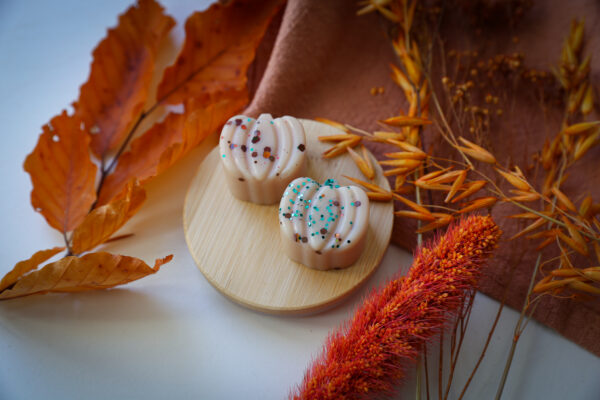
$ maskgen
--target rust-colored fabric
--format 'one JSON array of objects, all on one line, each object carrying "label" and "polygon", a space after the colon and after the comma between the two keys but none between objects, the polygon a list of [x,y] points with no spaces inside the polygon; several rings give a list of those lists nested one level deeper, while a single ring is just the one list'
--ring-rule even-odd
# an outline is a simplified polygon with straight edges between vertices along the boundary
[{"label": "rust-colored fabric", "polygon": [[[250,76],[250,86],[255,97],[246,112],[251,115],[267,112],[277,115],[288,114],[304,118],[325,117],[369,130],[377,128],[376,121],[397,114],[398,109],[407,109],[402,92],[391,82],[389,66],[395,59],[387,33],[390,26],[377,15],[355,16],[356,2],[344,0],[293,0],[288,3],[280,21],[271,29],[259,51],[255,68]],[[529,66],[544,69],[555,63],[572,17],[585,17],[589,42],[586,49],[595,57],[592,62],[592,82],[600,81],[600,5],[594,0],[566,2],[554,0],[536,3],[517,28],[495,27],[497,32],[485,39],[489,54],[523,52]],[[556,131],[561,115],[540,116],[539,106],[525,98],[518,98],[506,121],[493,127],[488,144],[500,161],[507,164],[511,161],[523,165],[530,163],[531,153],[538,150],[546,137]],[[488,267],[480,291],[500,300],[505,296],[507,304],[519,310],[522,306],[536,254],[524,240],[503,243],[494,262]],[[534,317],[595,354],[600,355],[600,301],[578,302],[549,298],[540,303]],[[570,177],[565,192],[585,185],[596,200],[600,200],[600,149],[595,149],[581,161],[576,177]],[[441,26],[441,34],[453,48],[468,49],[473,45],[463,23],[455,21]],[[415,244],[414,224],[404,219],[396,219],[392,241],[411,250]],[[514,210],[509,207],[497,207],[494,216],[509,237],[521,228],[503,217]],[[424,141],[438,153],[447,150],[429,129]],[[373,96],[369,92],[372,87],[384,87],[384,94]],[[369,146],[377,154],[381,154],[383,146]],[[515,44],[509,39],[518,34],[519,42]]]}]

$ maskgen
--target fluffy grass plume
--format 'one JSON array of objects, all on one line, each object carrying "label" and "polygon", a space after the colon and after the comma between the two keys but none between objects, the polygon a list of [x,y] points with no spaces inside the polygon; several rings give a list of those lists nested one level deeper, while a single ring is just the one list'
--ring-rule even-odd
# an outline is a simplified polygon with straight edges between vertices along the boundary
[{"label": "fluffy grass plume", "polygon": [[461,220],[449,228],[445,234],[417,249],[411,269],[405,277],[397,277],[382,288],[374,291],[356,311],[352,319],[328,337],[322,352],[306,372],[303,381],[290,395],[290,399],[367,399],[391,393],[395,385],[404,377],[406,369],[413,362],[425,343],[443,328],[445,324],[461,305],[467,292],[476,286],[484,262],[495,248],[501,232],[490,216],[470,216]]}]

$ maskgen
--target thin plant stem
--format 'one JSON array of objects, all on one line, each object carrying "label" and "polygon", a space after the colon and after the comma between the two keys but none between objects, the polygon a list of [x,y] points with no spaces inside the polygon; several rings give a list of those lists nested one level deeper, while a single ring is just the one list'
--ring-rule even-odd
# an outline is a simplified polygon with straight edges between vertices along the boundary
[{"label": "thin plant stem", "polygon": [[429,383],[428,365],[427,358],[428,353],[427,350],[427,345],[425,342],[423,352],[424,367],[425,375],[425,380],[426,392],[427,400],[430,400]]},{"label": "thin plant stem", "polygon": [[[422,378],[421,377],[422,373],[417,373],[416,380],[416,394],[415,396],[416,400],[420,400],[421,398],[421,391],[422,393],[421,385],[422,387],[421,382]],[[417,371],[419,372],[421,369],[422,359],[421,354],[418,358],[417,363]]]},{"label": "thin plant stem", "polygon": [[209,60],[178,83],[160,98],[150,107],[146,111],[142,111],[135,122],[107,167],[105,167],[106,160],[102,156],[101,163],[101,173],[99,183],[96,190],[96,199],[92,205],[90,211],[95,208],[106,177],[110,174],[117,163],[120,157],[127,147],[141,123],[161,105],[173,94],[183,87],[186,83],[203,70],[215,60],[225,53],[225,49],[216,54]]},{"label": "thin plant stem", "polygon": [[[539,270],[542,255],[539,251],[536,261],[534,270],[531,277],[525,300],[516,326],[515,327],[513,338],[509,354],[497,392],[495,400],[500,400],[512,362],[517,343],[523,331],[524,327],[522,329],[521,326],[527,309],[530,305],[530,296],[531,296],[537,274]],[[563,151],[563,162],[562,162],[557,181],[560,182],[565,171],[566,167],[565,157]],[[557,198],[555,196],[552,200],[552,213],[556,208]],[[552,223],[548,222],[548,227],[550,227]],[[530,317],[529,317],[527,321],[528,322]]]},{"label": "thin plant stem", "polygon": [[442,391],[443,369],[443,363],[444,341],[444,331],[442,330],[440,334],[440,342],[439,355],[438,376],[438,390],[439,400],[442,400]]},{"label": "thin plant stem", "polygon": [[539,268],[542,256],[539,252],[535,264],[534,270],[531,276],[527,293],[517,324],[515,327],[512,343],[502,376],[496,393],[495,400],[500,400],[512,362],[518,341],[522,332],[520,328],[524,318],[529,302],[529,296],[532,291]]},{"label": "thin plant stem", "polygon": [[485,357],[486,351],[491,341],[491,339],[494,333],[504,307],[505,303],[505,298],[504,298],[500,305],[494,321],[488,335],[482,351],[478,360],[471,373],[460,394],[457,400],[461,400],[464,396],[481,363],[484,357]]},{"label": "thin plant stem", "polygon": [[[452,340],[452,348],[450,354],[450,368],[448,380],[444,396],[444,400],[448,399],[449,393],[452,384],[456,366],[467,328],[470,318],[474,300],[475,292],[471,291],[468,302],[463,308],[463,313],[457,317],[457,323],[455,324],[455,328]],[[455,345],[457,328],[460,323],[460,336],[457,347]]]}]

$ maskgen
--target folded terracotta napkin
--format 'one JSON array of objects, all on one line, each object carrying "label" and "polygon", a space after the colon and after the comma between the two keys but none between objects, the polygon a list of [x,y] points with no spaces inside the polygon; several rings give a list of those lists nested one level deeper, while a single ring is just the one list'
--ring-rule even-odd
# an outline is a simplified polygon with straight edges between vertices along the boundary
[{"label": "folded terracotta napkin", "polygon": [[[378,15],[356,16],[356,2],[344,0],[292,0],[267,35],[250,76],[250,86],[255,95],[247,113],[255,115],[265,111],[277,115],[289,114],[304,118],[325,117],[368,130],[377,128],[376,121],[398,114],[398,109],[407,109],[403,94],[390,79],[389,63],[396,61],[386,30],[390,27]],[[498,53],[519,51],[525,54],[528,65],[545,70],[557,61],[561,46],[572,18],[585,16],[589,42],[586,49],[595,57],[592,63],[592,80],[598,81],[600,77],[600,28],[597,20],[600,15],[600,7],[597,2],[582,1],[563,2],[556,0],[539,2],[526,15],[517,28],[506,26],[496,27],[498,33],[485,39],[487,48]],[[514,162],[524,166],[531,162],[531,153],[538,150],[547,136],[557,131],[559,118],[540,118],[537,106],[527,99],[516,99],[516,112],[491,131],[490,147],[503,163]],[[503,243],[494,262],[487,270],[482,282],[481,291],[517,309],[521,308],[536,254],[524,240]],[[600,355],[600,301],[578,302],[547,297],[539,304],[534,317],[595,354]],[[570,177],[564,191],[582,184],[589,188],[596,201],[600,198],[600,148],[584,156],[575,176]],[[460,21],[443,25],[441,32],[448,43],[462,49],[469,49],[471,37]],[[415,226],[405,219],[396,219],[392,241],[411,250],[416,242]],[[507,221],[504,216],[516,211],[507,207],[497,207],[494,216],[503,227],[507,238],[523,227]],[[424,141],[440,152],[445,150],[439,139],[430,132]],[[376,96],[369,94],[372,87],[384,87],[384,93]],[[381,146],[370,146],[376,155],[382,152]],[[518,43],[506,39],[518,35]],[[433,76],[438,82],[442,76]]]}]

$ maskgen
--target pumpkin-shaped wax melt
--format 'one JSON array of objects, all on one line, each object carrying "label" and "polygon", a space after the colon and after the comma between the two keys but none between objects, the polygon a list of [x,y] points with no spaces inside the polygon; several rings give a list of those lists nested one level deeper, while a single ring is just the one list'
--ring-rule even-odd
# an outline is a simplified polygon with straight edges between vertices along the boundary
[{"label": "pumpkin-shaped wax melt", "polygon": [[333,180],[327,180],[323,185],[312,179],[304,177],[296,179],[289,184],[280,200],[279,217],[281,239],[284,250],[292,260],[312,268],[323,270],[348,267],[355,262],[363,251],[369,222],[369,201],[367,195],[361,188],[354,186],[340,186]]},{"label": "pumpkin-shaped wax melt", "polygon": [[285,188],[290,181],[304,174],[306,162],[305,158],[306,140],[303,126],[296,118],[289,116],[273,119],[270,114],[262,114],[256,119],[240,115],[232,117],[224,126],[220,138],[219,144],[222,164],[225,172],[227,183],[232,194],[240,200],[261,204],[274,204],[279,200]]}]

